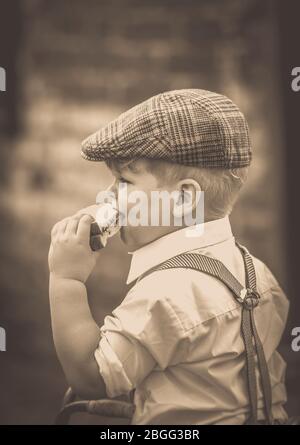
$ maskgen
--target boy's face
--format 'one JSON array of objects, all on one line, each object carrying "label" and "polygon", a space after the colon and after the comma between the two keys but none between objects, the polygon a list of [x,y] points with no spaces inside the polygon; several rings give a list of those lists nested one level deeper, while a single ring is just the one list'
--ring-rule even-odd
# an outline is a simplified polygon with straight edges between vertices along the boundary
[{"label": "boy's face", "polygon": [[[173,190],[172,185],[165,184],[164,181],[160,181],[156,176],[146,169],[145,161],[139,160],[134,163],[134,167],[126,166],[117,170],[111,167],[111,171],[115,178],[114,184],[109,188],[115,194],[119,209],[125,213],[127,221],[126,224],[121,227],[120,234],[122,240],[126,245],[129,251],[133,251],[147,244],[164,235],[180,228],[174,225],[172,221],[172,201],[170,207],[162,205],[162,200],[160,200],[159,208],[158,225],[151,224],[151,210],[153,211],[155,204],[153,200],[151,192],[155,191],[160,192],[164,191],[171,193]],[[170,224],[168,225],[162,224],[162,212],[165,218],[169,218]],[[137,224],[137,221],[143,221],[143,224]]]}]

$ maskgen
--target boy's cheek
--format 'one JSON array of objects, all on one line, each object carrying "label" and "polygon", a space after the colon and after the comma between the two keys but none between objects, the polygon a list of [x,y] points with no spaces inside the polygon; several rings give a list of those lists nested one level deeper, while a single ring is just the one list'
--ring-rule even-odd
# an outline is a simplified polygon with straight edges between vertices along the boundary
[{"label": "boy's cheek", "polygon": [[130,219],[131,219],[130,215],[132,215],[132,209],[137,206],[137,203],[135,202],[130,202],[127,200],[120,200],[119,198],[118,204],[118,208],[121,213],[122,213],[124,220],[125,225],[127,226],[129,225],[130,227]]}]

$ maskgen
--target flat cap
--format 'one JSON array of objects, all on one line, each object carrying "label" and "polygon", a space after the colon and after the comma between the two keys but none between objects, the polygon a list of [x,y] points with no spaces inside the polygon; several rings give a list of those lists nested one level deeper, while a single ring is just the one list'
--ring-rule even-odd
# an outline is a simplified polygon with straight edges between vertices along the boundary
[{"label": "flat cap", "polygon": [[209,91],[198,89],[179,89],[158,94],[131,108],[87,138],[82,142],[81,153],[83,158],[93,161],[103,161],[111,159],[137,159],[143,157],[151,159],[160,159],[180,164],[210,168],[237,168],[250,165],[252,156],[248,127],[245,117],[234,103],[225,96]]}]

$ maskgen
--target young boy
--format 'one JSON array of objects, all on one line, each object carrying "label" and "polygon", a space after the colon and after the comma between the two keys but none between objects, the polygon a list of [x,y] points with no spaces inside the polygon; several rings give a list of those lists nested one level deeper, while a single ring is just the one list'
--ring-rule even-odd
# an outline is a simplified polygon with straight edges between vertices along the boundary
[{"label": "young boy", "polygon": [[[190,251],[220,260],[241,284],[246,287],[245,266],[242,254],[235,242],[228,217],[246,178],[252,155],[247,124],[243,115],[229,99],[219,94],[197,89],[186,89],[166,92],[153,97],[129,110],[85,140],[82,145],[82,155],[86,160],[105,161],[115,176],[115,182],[111,189],[118,202],[126,200],[128,223],[121,227],[121,238],[126,245],[132,258],[127,284],[135,282],[120,305],[105,317],[103,326],[99,328],[92,318],[88,303],[85,283],[101,253],[92,251],[89,246],[91,216],[80,213],[58,222],[52,230],[52,240],[49,253],[51,314],[54,340],[58,356],[70,385],[80,397],[91,399],[132,395],[135,408],[132,424],[243,424],[249,417],[250,407],[247,389],[246,354],[241,332],[241,305],[233,298],[233,294],[217,277],[189,268],[176,268],[149,272],[152,268],[176,255]],[[260,301],[254,312],[256,326],[263,346],[271,381],[273,418],[280,419],[288,417],[282,405],[286,402],[285,377],[285,363],[277,351],[287,318],[288,302],[278,283],[266,265],[252,255]],[[170,224],[137,225],[132,222],[133,200],[128,198],[142,192],[146,199],[142,209],[148,216],[153,208],[152,191],[177,192],[169,207],[160,209],[161,213],[175,218],[195,215],[199,201],[199,192],[204,192],[204,221],[198,218],[193,226],[184,222],[179,227],[170,217]],[[265,419],[262,389],[258,378],[258,419]],[[119,190],[125,183],[128,200]],[[199,228],[198,236],[190,231]]]}]

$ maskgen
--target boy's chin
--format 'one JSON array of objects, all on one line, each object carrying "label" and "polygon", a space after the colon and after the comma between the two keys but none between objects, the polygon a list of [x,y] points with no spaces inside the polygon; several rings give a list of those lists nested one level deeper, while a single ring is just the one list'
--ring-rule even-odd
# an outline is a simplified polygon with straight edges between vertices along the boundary
[{"label": "boy's chin", "polygon": [[139,242],[136,235],[132,237],[131,230],[137,231],[136,230],[138,229],[136,227],[130,228],[122,226],[120,230],[120,238],[124,244],[125,244],[128,251],[128,252],[132,252],[138,249],[143,246],[143,242],[142,240]]},{"label": "boy's chin", "polygon": [[128,252],[136,250],[138,247],[131,241],[129,235],[128,237],[127,230],[123,227],[121,227],[120,232],[120,238],[122,242],[126,245]]},{"label": "boy's chin", "polygon": [[120,230],[119,234],[120,236],[120,240],[121,238],[122,242],[126,244],[126,239],[124,231],[124,227],[121,227]]},{"label": "boy's chin", "polygon": [[132,242],[130,242],[130,237],[128,235],[127,230],[123,225],[120,230],[120,238],[125,245],[129,248],[131,247]]},{"label": "boy's chin", "polygon": [[172,231],[169,226],[166,230],[166,228],[158,227],[151,228],[147,226],[148,227],[134,227],[122,226],[120,230],[120,238],[127,248],[128,252],[132,252],[144,246],[145,245],[150,243]]}]

